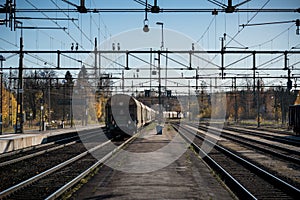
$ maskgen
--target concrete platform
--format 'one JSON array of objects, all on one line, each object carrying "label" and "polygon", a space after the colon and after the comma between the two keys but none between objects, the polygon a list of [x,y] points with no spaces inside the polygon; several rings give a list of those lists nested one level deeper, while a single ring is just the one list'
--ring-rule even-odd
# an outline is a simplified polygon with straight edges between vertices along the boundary
[{"label": "concrete platform", "polygon": [[[131,167],[134,168],[142,162],[146,162],[146,158],[138,163],[136,159],[128,157],[124,157],[122,154],[118,155],[105,165],[100,168],[98,173],[94,176],[76,192],[72,195],[71,199],[233,199],[234,197],[229,191],[225,189],[199,157],[192,151],[188,149],[176,160],[170,164],[154,171],[143,173],[132,173],[125,170]],[[176,134],[174,130],[165,125],[162,135],[156,135],[155,131],[149,130],[144,133],[141,137],[129,144],[125,150],[129,152],[140,153],[155,152],[151,155],[154,161],[166,162],[169,153],[158,152],[157,150],[163,148],[171,142]],[[120,169],[125,169],[124,171],[114,169],[113,166]],[[146,167],[151,168],[151,166]]]},{"label": "concrete platform", "polygon": [[91,129],[98,127],[100,126],[98,125],[90,125],[92,126],[87,126],[72,128],[57,129],[45,131],[39,131],[35,130],[27,131],[26,130],[24,134],[8,134],[0,135],[0,153],[4,153],[25,148],[30,147],[44,143],[46,143],[49,138],[53,137],[70,133],[73,133],[77,131]]}]

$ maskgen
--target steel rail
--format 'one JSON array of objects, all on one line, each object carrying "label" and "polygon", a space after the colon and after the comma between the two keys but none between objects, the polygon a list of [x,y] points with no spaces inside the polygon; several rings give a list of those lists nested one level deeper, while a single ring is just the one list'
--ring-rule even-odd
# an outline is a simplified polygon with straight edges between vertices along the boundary
[{"label": "steel rail", "polygon": [[[242,144],[251,148],[257,149],[258,150],[269,154],[295,163],[300,164],[300,159],[298,158],[293,157],[289,155],[286,155],[282,153],[277,152],[273,150],[261,147],[257,145],[249,143],[249,141],[253,143],[255,143],[273,148],[274,149],[291,153],[298,155],[300,155],[300,152],[285,148],[271,144],[267,143],[257,140],[249,138],[246,138],[242,136],[238,135],[234,135],[223,130],[221,134],[221,137],[231,140],[238,143],[238,144]],[[211,132],[214,131],[218,132],[221,130],[211,130],[215,128],[216,127],[210,127],[209,129],[209,133],[213,133]],[[207,131],[205,127],[204,127],[203,131]]]},{"label": "steel rail", "polygon": [[0,163],[0,167],[1,167],[11,164],[24,160],[30,158],[40,155],[53,151],[58,150],[56,149],[60,149],[73,144],[77,142],[76,141],[66,144],[50,148],[51,149],[48,149],[41,151],[31,154],[27,155],[11,160]]},{"label": "steel rail", "polygon": [[0,198],[4,198],[8,196],[16,191],[21,189],[38,180],[60,169],[78,160],[87,155],[91,152],[95,151],[100,148],[106,145],[112,141],[110,140],[107,141],[97,146],[74,157],[62,163],[43,172],[20,183],[9,188],[5,190],[0,192]]},{"label": "steel rail", "polygon": [[195,136],[198,138],[204,141],[208,144],[213,146],[227,155],[234,159],[238,160],[238,161],[241,165],[248,166],[246,167],[252,170],[250,171],[255,171],[256,174],[258,174],[266,180],[267,180],[273,184],[285,189],[289,194],[295,198],[299,197],[300,195],[300,189],[297,188],[281,179],[275,176],[263,169],[248,161],[225,148],[203,137],[193,133],[188,130],[190,134],[196,135]]},{"label": "steel rail", "polygon": [[[209,127],[209,130],[212,130],[220,132],[220,131],[225,134],[229,135],[233,135],[233,134],[229,132],[231,131],[239,133],[246,133],[251,135],[256,136],[263,138],[267,140],[275,141],[286,144],[291,145],[298,147],[300,145],[300,141],[291,140],[283,138],[281,138],[277,136],[273,136],[266,134],[253,131],[249,130],[243,130],[237,129],[230,127],[225,127],[222,129],[220,129],[216,127]],[[265,144],[266,145],[274,148],[278,148],[280,150],[285,150],[297,155],[300,155],[300,152],[289,149],[282,147],[270,144],[257,141],[257,143]],[[244,137],[238,135],[234,135],[235,137],[244,138]],[[194,125],[190,124],[188,125],[192,125],[192,126]],[[205,127],[201,126],[204,128],[207,128]],[[246,138],[250,140],[252,139]]]},{"label": "steel rail", "polygon": [[122,148],[137,137],[138,134],[136,134],[134,135],[119,146],[112,151],[110,152],[97,162],[89,168],[83,172],[75,178],[56,191],[46,198],[46,200],[52,200],[56,199],[66,192],[67,190],[71,188],[75,185],[79,183],[81,180],[92,172],[98,167],[104,163],[120,150]]},{"label": "steel rail", "polygon": [[[282,143],[291,145],[296,146],[300,146],[300,141],[291,140],[284,138],[282,138],[278,136],[271,136],[267,134],[265,134],[257,133],[257,132],[253,130],[254,131],[248,130],[242,130],[231,127],[226,127],[223,129],[230,131],[234,131],[244,133],[250,134],[255,136],[259,136],[269,140],[277,141]],[[300,154],[299,151],[298,153]]]},{"label": "steel rail", "polygon": [[[235,188],[237,194],[245,199],[258,199],[249,191],[237,180],[228,172],[221,166],[211,157],[195,143],[190,139],[182,133],[179,130],[178,132],[188,143],[192,145],[192,146],[209,166],[213,169],[219,172],[223,176],[226,181],[226,184],[231,186]],[[173,127],[176,129],[177,129],[174,125],[173,123]]]}]

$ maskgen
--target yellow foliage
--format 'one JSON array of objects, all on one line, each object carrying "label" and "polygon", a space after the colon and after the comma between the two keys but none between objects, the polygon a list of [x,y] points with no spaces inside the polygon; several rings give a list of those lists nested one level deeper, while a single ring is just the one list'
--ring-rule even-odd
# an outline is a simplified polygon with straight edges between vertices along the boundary
[{"label": "yellow foliage", "polygon": [[105,105],[107,101],[107,100],[103,95],[99,94],[95,96],[96,100],[95,101],[95,106],[96,114],[98,121],[101,121],[104,116],[105,111],[104,108],[105,110]]},{"label": "yellow foliage", "polygon": [[300,104],[300,91],[299,91],[296,99],[294,103],[295,104],[293,105]]},{"label": "yellow foliage", "polygon": [[[3,85],[2,90],[2,98],[1,96],[2,102],[2,114],[3,126],[6,127],[9,125],[9,108],[11,104],[12,123],[13,124],[15,123],[16,111],[17,102],[15,96],[14,96],[11,91],[10,93]],[[11,98],[11,103],[10,101]]]}]

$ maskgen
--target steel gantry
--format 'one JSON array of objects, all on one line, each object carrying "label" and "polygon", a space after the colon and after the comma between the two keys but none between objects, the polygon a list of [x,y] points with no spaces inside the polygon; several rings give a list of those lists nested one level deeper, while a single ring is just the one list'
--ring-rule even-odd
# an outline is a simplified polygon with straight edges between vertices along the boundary
[{"label": "steel gantry", "polygon": [[[286,89],[290,90],[292,86],[291,78],[300,78],[299,74],[291,77],[291,70],[288,64],[288,55],[299,55],[300,51],[295,50],[283,51],[231,51],[224,49],[220,51],[209,51],[187,50],[178,50],[174,51],[170,50],[150,50],[136,51],[122,50],[116,51],[98,50],[96,45],[94,50],[88,51],[68,51],[58,50],[54,51],[48,50],[23,50],[22,37],[20,40],[20,50],[16,50],[0,51],[0,54],[19,54],[19,67],[3,67],[2,70],[18,70],[17,107],[17,111],[16,132],[23,132],[23,78],[24,80],[23,73],[24,70],[36,70],[40,69],[55,70],[79,70],[79,68],[62,66],[61,63],[61,56],[65,54],[94,54],[94,62],[91,66],[93,67],[87,69],[92,70],[95,75],[93,78],[97,79],[97,74],[100,75],[102,70],[109,70],[109,68],[102,66],[100,58],[105,56],[107,54],[117,54],[125,57],[124,63],[117,62],[113,60],[111,61],[120,65],[123,70],[137,69],[130,61],[131,57],[135,59],[137,58],[141,61],[147,62],[140,58],[139,55],[150,54],[156,54],[160,57],[166,55],[179,54],[186,55],[186,63],[176,61],[176,58],[172,61],[183,66],[179,68],[170,67],[166,68],[159,67],[160,70],[195,70],[196,72],[195,76],[183,77],[175,77],[169,76],[167,80],[178,79],[183,79],[196,80],[196,85],[189,85],[189,87],[193,87],[198,91],[198,80],[215,79],[219,78],[224,79],[235,79],[235,88],[239,86],[236,85],[236,79],[241,79],[246,77],[234,75],[230,75],[230,70],[248,70],[253,72],[248,74],[250,78],[252,73],[253,83],[253,91],[255,91],[256,80],[264,78],[282,79],[283,78],[287,79]],[[24,56],[31,54],[56,54],[56,67],[35,67],[25,68],[23,65]],[[256,62],[256,54],[279,55],[283,56],[283,64],[277,67],[266,69],[267,68],[260,69]],[[231,54],[232,55],[246,55],[247,58],[252,56],[252,67],[247,67],[245,66],[237,68],[230,68],[229,65],[225,66],[225,60],[226,56]],[[194,66],[192,60],[195,59],[201,59],[209,63],[210,61],[200,56],[204,54],[220,55],[221,60],[219,64],[212,63],[212,67],[204,67]],[[256,75],[259,70],[282,70],[287,71],[287,76],[283,77],[279,76],[264,76],[256,77]],[[212,75],[202,76],[197,74],[199,70],[217,70],[221,73],[210,76]],[[149,79],[149,77],[135,77],[134,79]],[[110,79],[121,79],[118,77],[110,77]],[[236,63],[244,59],[240,59],[233,62]],[[122,79],[133,79],[128,77],[129,78],[122,77]],[[162,86],[159,84],[159,92]],[[296,67],[292,70],[298,70]]]}]

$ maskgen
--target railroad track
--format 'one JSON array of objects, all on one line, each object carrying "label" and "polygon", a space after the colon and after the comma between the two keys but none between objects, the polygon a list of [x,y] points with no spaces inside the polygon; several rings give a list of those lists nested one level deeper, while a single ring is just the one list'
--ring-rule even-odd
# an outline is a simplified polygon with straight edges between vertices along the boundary
[{"label": "railroad track", "polygon": [[[37,145],[32,147],[28,147],[23,149],[18,150],[2,154],[0,154],[0,167],[1,167],[18,162],[37,156],[57,150],[76,143],[81,141],[81,137],[80,139],[76,132],[76,135],[72,135],[69,137],[64,138],[57,141],[44,144]],[[84,135],[85,138],[93,137],[94,134],[99,132],[96,130],[91,130],[87,132]]]},{"label": "railroad track", "polygon": [[[80,140],[77,135],[76,141],[70,142],[66,144],[57,145],[47,145],[48,149],[43,149],[37,148],[41,151],[34,151],[32,154],[31,151],[26,151],[26,155],[23,154],[19,157],[15,157],[10,160],[0,163],[0,174],[1,178],[0,187],[0,192],[12,186],[17,183],[19,183],[48,169],[81,153],[86,151],[86,147],[81,143],[79,142]],[[92,131],[85,133],[81,139],[90,140],[101,143],[107,139],[104,135],[100,137],[94,134],[98,132]]]},{"label": "railroad track", "polygon": [[218,144],[235,152],[242,157],[250,160],[273,174],[276,174],[276,176],[280,177],[287,182],[299,188],[300,188],[300,178],[299,180],[300,172],[300,152],[299,147],[295,147],[292,145],[282,144],[278,142],[271,141],[255,136],[249,136],[246,134],[242,134],[231,131],[226,130],[222,130],[216,127],[210,126],[212,127],[203,126],[193,126],[193,129],[198,131],[198,134],[208,137],[211,136],[211,137],[216,136],[220,138]]},{"label": "railroad track", "polygon": [[260,137],[265,139],[268,140],[279,142],[285,144],[296,146],[300,146],[300,141],[289,138],[289,137],[293,135],[289,134],[285,134],[282,132],[272,132],[264,130],[254,130],[242,128],[236,127],[229,127],[227,126],[223,129],[226,130],[238,132],[244,134],[246,134]]},{"label": "railroad track", "polygon": [[[229,131],[221,129],[214,127],[210,127],[209,129],[209,133],[212,134],[217,135],[226,139],[230,140],[248,147],[268,154],[284,160],[289,162],[292,164],[296,164],[300,165],[300,151],[290,148],[290,146],[285,145],[281,146],[277,144],[266,142],[270,140],[264,140],[262,139],[261,141],[256,138],[253,138],[245,137],[245,135],[241,135],[233,134],[234,130]],[[206,132],[208,131],[208,127],[204,126],[199,126],[195,127],[194,125],[188,124],[198,129]],[[242,131],[237,131],[237,133],[241,133],[241,132]],[[260,135],[256,135],[254,136],[258,136]],[[242,132],[244,134],[246,133]],[[221,136],[220,134],[221,131]]]},{"label": "railroad track", "polygon": [[74,143],[76,144],[69,145],[62,148],[29,158],[13,163],[8,164],[0,167],[0,174],[1,178],[0,187],[0,192],[12,186],[32,177],[57,165],[77,155],[86,151],[86,149],[83,144],[79,143]]},{"label": "railroad track", "polygon": [[[94,170],[100,165],[113,155],[121,148],[126,144],[131,141],[134,137],[126,140],[126,141],[116,148],[114,145],[108,145],[113,141],[109,140],[98,145],[84,152],[56,165],[51,168],[41,172],[36,175],[31,177],[0,192],[0,198],[13,199],[54,199],[62,194],[71,187],[77,183],[84,177],[89,173]],[[92,155],[94,153],[103,158],[99,160],[95,159]]]},{"label": "railroad track", "polygon": [[[194,148],[203,158],[203,159],[221,178],[232,191],[241,199],[294,199],[300,196],[300,190],[256,165],[239,156],[235,153],[230,151],[210,140],[199,135],[194,135],[193,131],[181,126],[181,132],[179,132]],[[204,144],[213,147],[210,152],[206,152],[200,148]],[[190,140],[188,135],[192,134],[195,138],[194,142]]]}]

